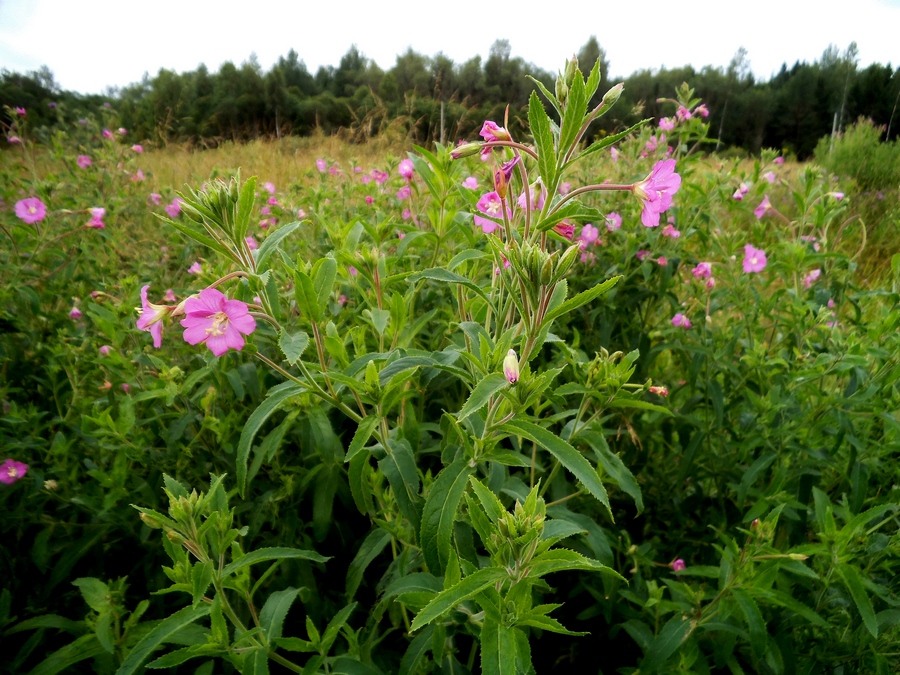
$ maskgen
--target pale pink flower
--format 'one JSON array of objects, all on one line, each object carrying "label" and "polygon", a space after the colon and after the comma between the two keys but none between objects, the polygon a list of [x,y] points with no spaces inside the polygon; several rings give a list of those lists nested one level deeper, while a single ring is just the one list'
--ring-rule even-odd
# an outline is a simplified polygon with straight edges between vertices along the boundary
[{"label": "pale pink flower", "polygon": [[276,191],[275,185],[271,182],[265,182],[263,185],[263,189],[267,191],[269,194],[274,195]]},{"label": "pale pink flower", "polygon": [[676,112],[676,118],[680,121],[684,121],[689,119],[693,116],[690,110],[683,106],[679,106]]},{"label": "pale pink flower", "polygon": [[346,305],[347,301],[347,297],[345,294],[341,294],[338,299],[338,304],[342,306]]},{"label": "pale pink flower", "polygon": [[667,224],[663,229],[661,233],[664,236],[672,238],[679,238],[681,234],[673,225]]},{"label": "pale pink flower", "polygon": [[804,284],[805,288],[809,289],[816,280],[818,280],[821,275],[821,269],[813,269],[809,274],[805,276],[804,280]]},{"label": "pale pink flower", "polygon": [[173,303],[177,302],[177,298],[172,288],[170,288],[165,291],[164,298],[167,302]]},{"label": "pale pink flower", "polygon": [[318,158],[315,163],[317,168],[319,172],[325,172],[328,168],[326,160],[322,158]]},{"label": "pale pink flower", "polygon": [[606,222],[607,220],[607,228],[609,232],[615,231],[621,228],[622,222],[622,217],[616,212],[612,212],[607,215]]},{"label": "pale pink flower", "polygon": [[841,201],[844,197],[845,196],[843,192],[832,192],[827,194],[833,198],[838,201]]},{"label": "pale pink flower", "polygon": [[667,387],[663,386],[652,386],[649,388],[649,392],[660,396],[664,397],[668,396],[668,391]]},{"label": "pale pink flower", "polygon": [[371,174],[377,184],[381,185],[387,181],[389,177],[388,173],[373,169]]},{"label": "pale pink flower", "polygon": [[745,245],[745,256],[743,262],[743,269],[745,273],[757,273],[762,271],[766,267],[767,263],[766,255],[764,251],[749,244]]},{"label": "pale pink flower", "polygon": [[635,255],[639,262],[644,262],[651,252],[648,250],[638,250]]},{"label": "pale pink flower", "polygon": [[779,156],[774,159],[774,163],[780,165],[784,164],[785,160],[783,156]]},{"label": "pale pink flower", "polygon": [[408,180],[412,178],[414,171],[414,166],[412,161],[408,158],[403,160],[399,163],[398,170],[399,175],[404,178]]},{"label": "pale pink flower", "polygon": [[120,385],[122,390],[126,394],[130,392],[131,388],[129,384],[127,383],[123,383]]},{"label": "pale pink flower", "polygon": [[475,177],[469,176],[462,182],[462,186],[468,189],[472,190],[477,189],[478,185],[478,181]]},{"label": "pale pink flower", "polygon": [[558,191],[560,195],[566,195],[570,192],[571,188],[571,184],[568,182],[561,182],[559,186]]},{"label": "pale pink flower", "polygon": [[342,175],[340,168],[336,165],[332,165],[328,170],[329,174],[336,177]]},{"label": "pale pink flower", "polygon": [[157,305],[148,301],[148,293],[149,285],[144,285],[141,290],[141,307],[136,310],[140,312],[140,316],[137,321],[137,328],[140,330],[150,332],[153,339],[154,347],[160,348],[162,338],[163,320],[167,314],[171,311],[171,308],[163,305]]},{"label": "pale pink flower", "polygon": [[143,151],[143,147],[139,144],[134,144],[131,148],[135,153],[141,154]]},{"label": "pale pink flower", "polygon": [[599,230],[591,224],[589,223],[584,225],[578,239],[580,247],[583,250],[587,248],[591,245],[596,245],[599,240]]},{"label": "pale pink flower", "polygon": [[676,123],[671,118],[663,117],[665,118],[660,118],[659,123],[659,128],[664,131],[668,131],[674,129]]},{"label": "pale pink flower", "polygon": [[674,315],[671,321],[673,326],[677,328],[681,328],[688,329],[692,327],[692,323],[690,321],[683,313],[678,313]]},{"label": "pale pink flower", "polygon": [[520,376],[520,368],[515,350],[510,349],[507,354],[503,362],[504,374],[510,384],[516,384]]},{"label": "pale pink flower", "polygon": [[158,206],[161,202],[162,198],[160,194],[156,193],[152,193],[149,195],[149,199],[153,204]]},{"label": "pale pink flower", "polygon": [[169,217],[174,219],[174,218],[178,217],[181,212],[180,204],[182,200],[178,197],[175,197],[164,209]]},{"label": "pale pink flower", "polygon": [[768,195],[765,195],[761,203],[754,209],[754,213],[757,219],[762,219],[765,214],[772,208]]},{"label": "pale pink flower", "polygon": [[15,207],[15,213],[17,217],[27,224],[32,224],[42,221],[46,215],[46,205],[37,197],[29,197],[16,202]]},{"label": "pale pink flower", "polygon": [[241,350],[245,343],[243,336],[253,333],[256,328],[256,321],[249,313],[247,304],[238,300],[228,299],[219,289],[207,288],[200,292],[199,297],[188,298],[184,303],[185,318],[179,322],[185,330],[183,336],[185,341],[192,345],[205,343],[215,356],[222,356],[230,349]]},{"label": "pale pink flower", "polygon": [[699,279],[704,278],[710,278],[712,273],[711,268],[712,263],[706,262],[699,262],[691,271],[691,273],[694,277]]},{"label": "pale pink flower", "polygon": [[13,144],[17,144],[21,143],[21,139],[18,136],[12,135],[8,137],[7,138],[8,143]]},{"label": "pale pink flower", "polygon": [[299,208],[297,212],[297,217],[301,219],[305,218],[307,216],[307,212],[302,208]]},{"label": "pale pink flower", "polygon": [[400,231],[398,231],[397,234],[397,236],[399,240],[403,240],[404,239],[406,235],[404,232]]},{"label": "pale pink flower", "polygon": [[200,262],[196,261],[188,268],[187,272],[194,275],[202,273],[202,267]]},{"label": "pale pink flower", "polygon": [[763,174],[763,178],[770,184],[775,184],[777,177],[775,173],[771,171],[769,171]]},{"label": "pale pink flower", "polygon": [[740,189],[738,189],[733,193],[732,198],[739,201],[742,201],[744,196]]},{"label": "pale pink flower", "polygon": [[[483,194],[477,204],[477,209],[482,213],[493,218],[502,219],[503,202],[497,192],[491,192]],[[478,215],[474,215],[474,221],[476,225],[480,226],[485,234],[491,234],[499,225],[498,223]],[[507,217],[511,217],[511,212],[508,206],[506,206]]]},{"label": "pale pink flower", "polygon": [[258,249],[258,243],[256,239],[252,236],[245,237],[245,242],[249,250],[254,250]]},{"label": "pale pink flower", "polygon": [[708,290],[712,290],[715,286],[716,282],[715,278],[711,277],[706,280],[705,285],[705,286]]},{"label": "pale pink flower", "polygon": [[534,185],[529,186],[527,193],[523,191],[519,196],[517,202],[518,206],[525,211],[527,204],[526,199],[526,193],[530,204],[531,211],[539,211],[543,208],[547,195],[547,191],[541,182],[539,194],[538,193],[536,198]]},{"label": "pale pink flower", "polygon": [[409,220],[413,218],[411,210],[408,208],[404,208],[401,214],[402,219],[405,220]]},{"label": "pale pink flower", "polygon": [[643,224],[647,227],[658,227],[660,214],[668,209],[672,203],[672,196],[680,189],[681,177],[675,171],[675,159],[668,159],[657,162],[654,166],[650,175],[642,181],[635,183],[632,187],[633,193],[644,203],[641,218]]},{"label": "pale pink flower", "polygon": [[834,298],[829,298],[828,303],[827,301],[827,306],[829,309],[833,309],[835,307],[835,303],[833,299]]},{"label": "pale pink flower", "polygon": [[80,319],[82,316],[82,312],[78,307],[73,305],[69,313],[69,317],[74,320]]},{"label": "pale pink flower", "polygon": [[400,188],[395,196],[399,200],[404,200],[409,198],[411,194],[411,188],[407,185]]},{"label": "pale pink flower", "polygon": [[260,209],[260,214],[263,215],[267,216],[271,214],[271,207],[266,205],[267,206],[262,206]]},{"label": "pale pink flower", "polygon": [[0,465],[0,483],[11,485],[25,476],[29,468],[27,464],[8,458]]},{"label": "pale pink flower", "polygon": [[270,225],[270,219],[262,219],[259,223],[259,227],[264,230],[268,229]]},{"label": "pale pink flower", "polygon": [[613,162],[618,162],[619,152],[616,147],[611,147],[613,148],[610,148],[610,155]]},{"label": "pale pink flower", "polygon": [[141,182],[145,180],[144,172],[140,169],[138,169],[134,175],[132,177],[132,181],[137,182]]},{"label": "pale pink flower", "polygon": [[654,134],[645,144],[645,148],[648,153],[652,153],[656,150],[658,146],[658,142],[656,137]]},{"label": "pale pink flower", "polygon": [[358,271],[356,267],[352,265],[348,267],[348,271],[351,277],[356,277],[358,273]]},{"label": "pale pink flower", "polygon": [[109,345],[104,345],[100,347],[98,351],[101,356],[107,356],[112,352],[113,348]]},{"label": "pale pink flower", "polygon": [[369,184],[373,179],[371,175],[366,174],[361,176],[361,182],[364,186],[365,185]]},{"label": "pale pink flower", "polygon": [[104,229],[106,224],[102,221],[107,209],[100,207],[95,207],[88,210],[91,214],[91,220],[87,223],[86,227],[98,229]]},{"label": "pale pink flower", "polygon": [[127,130],[124,128],[120,127],[117,131],[120,136],[124,136],[127,134]]},{"label": "pale pink flower", "polygon": [[668,261],[666,257],[664,256],[659,256],[656,262],[660,266],[664,267],[668,265]]},{"label": "pale pink flower", "polygon": [[682,559],[677,559],[671,562],[670,565],[675,572],[683,571],[686,567],[686,562]]},{"label": "pale pink flower", "polygon": [[694,112],[701,115],[702,117],[706,118],[710,115],[707,107],[705,103],[700,105],[695,108]]}]

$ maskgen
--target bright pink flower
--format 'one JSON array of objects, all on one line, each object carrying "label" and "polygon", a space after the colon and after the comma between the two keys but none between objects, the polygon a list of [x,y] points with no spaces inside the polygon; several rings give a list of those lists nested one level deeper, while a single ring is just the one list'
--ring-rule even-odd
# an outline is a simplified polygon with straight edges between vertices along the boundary
[{"label": "bright pink flower", "polygon": [[705,287],[709,290],[711,290],[715,287],[716,283],[715,278],[711,277],[707,279],[705,283]]},{"label": "bright pink flower", "polygon": [[844,193],[842,192],[832,192],[827,194],[830,194],[828,195],[834,198],[835,200],[840,201],[844,198]]},{"label": "bright pink flower", "polygon": [[15,213],[17,217],[27,224],[32,224],[43,220],[46,215],[46,206],[38,197],[30,197],[19,201],[15,205]]},{"label": "bright pink flower", "polygon": [[113,349],[111,346],[107,345],[103,345],[98,350],[100,355],[106,357],[104,356],[108,356],[111,353]]},{"label": "bright pink flower", "polygon": [[674,129],[676,123],[670,118],[663,117],[665,118],[660,118],[659,123],[659,128],[664,131],[668,131]]},{"label": "bright pink flower", "polygon": [[26,114],[26,109],[21,107],[16,107],[15,110],[16,114],[20,116],[25,116]]},{"label": "bright pink flower", "polygon": [[572,224],[564,221],[554,226],[554,230],[561,236],[571,241],[574,236],[575,226]]},{"label": "bright pink flower", "polygon": [[657,139],[654,134],[645,144],[645,149],[650,153],[654,152],[658,148],[658,143]]},{"label": "bright pink flower", "polygon": [[765,195],[761,203],[754,209],[754,213],[757,219],[762,219],[765,214],[772,208],[768,195]]},{"label": "bright pink flower", "polygon": [[664,256],[659,256],[656,262],[660,266],[664,267],[668,265],[668,261],[666,257]]},{"label": "bright pink flower", "polygon": [[686,567],[686,562],[682,559],[677,559],[671,562],[670,565],[675,572],[683,571]]},{"label": "bright pink flower", "polygon": [[100,207],[95,207],[88,210],[91,214],[91,220],[87,223],[86,227],[98,229],[104,229],[106,224],[102,221],[107,209]]},{"label": "bright pink flower", "polygon": [[650,251],[648,250],[638,250],[635,255],[638,260],[638,261],[643,262],[650,255]]},{"label": "bright pink flower", "polygon": [[809,289],[814,282],[821,276],[821,269],[813,269],[804,279],[804,284],[805,288]]},{"label": "bright pink flower", "polygon": [[[511,137],[505,128],[500,127],[492,121],[485,121],[479,135],[483,138],[485,142],[504,141],[510,141]],[[482,159],[491,153],[492,148],[486,147],[481,150]]]},{"label": "bright pink flower", "polygon": [[399,175],[404,178],[408,180],[412,178],[414,171],[414,166],[412,161],[408,158],[403,160],[399,163],[398,170]]},{"label": "bright pink flower", "polygon": [[688,318],[682,313],[677,313],[671,320],[673,326],[677,328],[681,328],[688,329],[692,327],[692,324]]},{"label": "bright pink flower", "polygon": [[642,181],[635,183],[632,187],[633,192],[644,203],[641,218],[643,224],[647,227],[658,227],[660,214],[668,209],[672,203],[672,195],[679,190],[681,183],[681,177],[675,171],[675,159],[668,159],[657,162],[654,166],[650,175]]},{"label": "bright pink flower", "polygon": [[347,297],[345,294],[341,294],[338,299],[338,304],[342,306],[344,306],[347,302]]},{"label": "bright pink flower", "polygon": [[620,215],[616,212],[612,212],[607,215],[607,228],[609,232],[615,231],[621,228],[622,223],[622,219]]},{"label": "bright pink flower", "polygon": [[405,220],[409,220],[413,218],[412,213],[410,209],[408,208],[404,208],[401,214],[402,219]]},{"label": "bright pink flower", "polygon": [[766,255],[764,251],[756,248],[748,243],[745,247],[745,256],[743,262],[743,269],[745,273],[757,273],[762,271],[766,267],[767,263]]},{"label": "bright pink flower", "polygon": [[780,165],[784,164],[785,160],[783,156],[779,156],[774,159],[774,163]]},{"label": "bright pink flower", "polygon": [[129,393],[131,388],[129,384],[127,383],[122,383],[121,386],[122,391],[127,394],[128,393]]},{"label": "bright pink flower", "polygon": [[387,172],[378,171],[373,169],[371,174],[377,184],[381,185],[388,180],[389,176]]},{"label": "bright pink flower", "polygon": [[264,230],[269,229],[267,228],[271,225],[270,219],[262,219],[259,223],[259,227]]},{"label": "bright pink flower", "polygon": [[276,191],[276,189],[273,183],[271,182],[265,182],[263,185],[263,189],[267,191],[269,194],[274,195]]},{"label": "bright pink flower", "polygon": [[734,200],[742,201],[743,199],[743,194],[739,189],[734,192],[732,196]]},{"label": "bright pink flower", "polygon": [[73,306],[69,313],[69,317],[74,320],[80,319],[82,316],[82,312],[77,306]]},{"label": "bright pink flower", "polygon": [[469,176],[463,181],[462,186],[468,189],[473,189],[471,190],[477,189],[478,185],[478,181],[475,177]]},{"label": "bright pink flower", "polygon": [[167,302],[173,303],[177,302],[177,298],[172,288],[170,288],[165,291],[164,298]]},{"label": "bright pink flower", "polygon": [[141,290],[141,307],[136,310],[140,312],[140,316],[137,321],[137,328],[140,330],[150,332],[153,339],[154,347],[160,348],[162,338],[163,320],[167,314],[171,311],[171,308],[163,305],[157,305],[149,302],[147,298],[148,294],[149,285],[145,285]]},{"label": "bright pink flower", "polygon": [[190,274],[202,274],[202,267],[200,262],[196,261],[188,268],[187,272]]},{"label": "bright pink flower", "polygon": [[102,134],[103,138],[108,139],[112,138],[113,136],[112,132],[108,129],[103,129]]},{"label": "bright pink flower", "polygon": [[399,231],[397,232],[397,236],[399,240],[403,240],[404,239],[406,235],[405,232]]},{"label": "bright pink flower", "polygon": [[692,275],[699,279],[704,278],[710,278],[712,273],[711,268],[711,263],[707,262],[699,262],[691,271]]},{"label": "bright pink flower", "polygon": [[348,267],[348,271],[351,277],[356,277],[358,273],[358,271],[356,267],[352,265]]},{"label": "bright pink flower", "polygon": [[27,464],[10,459],[6,459],[0,466],[0,483],[11,485],[25,476],[29,468]]},{"label": "bright pink flower", "polygon": [[164,209],[169,217],[174,219],[180,215],[181,209],[180,204],[182,200],[178,197],[175,197]]},{"label": "bright pink flower", "polygon": [[266,202],[268,206],[277,206],[278,204],[278,199],[273,196],[269,198],[268,197],[267,202]]},{"label": "bright pink flower", "polygon": [[683,106],[679,106],[676,112],[676,118],[680,121],[684,121],[689,119],[693,116],[690,110]]},{"label": "bright pink flower", "polygon": [[238,300],[229,300],[223,293],[213,288],[206,288],[196,297],[188,298],[185,302],[184,309],[186,316],[180,323],[185,329],[183,336],[185,341],[192,345],[205,343],[215,356],[221,356],[230,349],[241,350],[245,343],[243,336],[253,333],[256,328],[256,321],[249,313],[248,305]]},{"label": "bright pink flower", "polygon": [[336,165],[332,165],[328,170],[329,174],[333,176],[338,176],[342,175],[340,168]]},{"label": "bright pink flower", "polygon": [[374,197],[370,195],[367,195],[364,200],[367,205],[372,205],[374,202]]},{"label": "bright pink flower", "polygon": [[668,396],[668,389],[664,386],[652,386],[649,388],[649,392],[660,396],[664,397]]},{"label": "bright pink flower", "polygon": [[271,214],[271,209],[267,204],[266,206],[262,206],[260,209],[260,214],[263,215],[267,216]]},{"label": "bright pink flower", "polygon": [[584,225],[578,238],[581,248],[585,250],[588,246],[597,244],[599,240],[599,230],[591,224],[589,223]]},{"label": "bright pink flower", "polygon": [[663,229],[661,233],[664,236],[672,238],[679,238],[681,233],[671,224],[667,224]]},{"label": "bright pink flower", "polygon": [[701,115],[702,117],[706,118],[710,115],[706,104],[701,104],[695,108],[694,112]]},{"label": "bright pink flower", "polygon": [[252,236],[245,237],[245,242],[249,250],[254,250],[258,249],[258,243],[256,239]]},{"label": "bright pink flower", "polygon": [[134,144],[131,148],[135,153],[141,154],[143,151],[143,147],[139,144]]},{"label": "bright pink flower", "polygon": [[[503,202],[497,192],[489,192],[481,196],[476,206],[480,212],[488,216],[498,219],[502,219]],[[491,234],[499,225],[498,223],[475,214],[474,219],[475,224],[481,227],[485,234]],[[511,212],[508,206],[506,206],[507,217],[511,217]]]},{"label": "bright pink flower", "polygon": [[407,185],[400,188],[395,196],[399,200],[404,200],[409,198],[411,194],[411,188]]},{"label": "bright pink flower", "polygon": [[149,198],[150,201],[155,205],[159,205],[161,202],[161,195],[157,193],[150,193]]},{"label": "bright pink flower", "polygon": [[318,158],[315,163],[317,168],[319,172],[324,172],[328,169],[326,160],[322,158]]}]

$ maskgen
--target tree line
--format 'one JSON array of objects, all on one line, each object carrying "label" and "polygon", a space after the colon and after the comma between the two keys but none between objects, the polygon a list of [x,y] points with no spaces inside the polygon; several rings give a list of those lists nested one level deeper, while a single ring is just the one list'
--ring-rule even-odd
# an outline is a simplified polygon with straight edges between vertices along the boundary
[{"label": "tree line", "polygon": [[[512,55],[509,41],[497,40],[484,60],[478,55],[458,65],[445,55],[425,56],[410,49],[398,56],[393,67],[385,71],[353,45],[336,66],[322,66],[313,74],[293,49],[265,72],[253,55],[239,67],[228,61],[213,73],[204,65],[183,74],[165,70],[101,97],[60,90],[48,68],[25,74],[0,72],[0,105],[29,108],[29,122],[38,127],[77,119],[104,103],[111,102],[121,124],[136,138],[159,144],[188,142],[203,146],[255,138],[340,132],[352,141],[392,132],[421,144],[475,137],[484,119],[502,120],[508,104],[511,129],[524,130],[528,97],[535,86],[527,74],[552,89],[556,76]],[[727,67],[679,68],[638,71],[625,78],[610,78],[606,54],[594,36],[577,52],[581,69],[587,71],[600,59],[602,80],[597,99],[616,81],[625,81],[625,92],[613,112],[596,123],[595,135],[611,133],[646,117],[672,116],[672,104],[659,100],[672,97],[677,86],[686,81],[707,104],[714,148],[735,147],[755,154],[762,147],[778,148],[804,158],[812,154],[818,140],[864,116],[883,128],[885,139],[897,137],[897,104],[900,97],[900,68],[877,64],[859,69],[855,42],[843,51],[831,45],[814,63],[785,64],[769,81],[756,81],[750,70],[746,50],[740,49]]]}]

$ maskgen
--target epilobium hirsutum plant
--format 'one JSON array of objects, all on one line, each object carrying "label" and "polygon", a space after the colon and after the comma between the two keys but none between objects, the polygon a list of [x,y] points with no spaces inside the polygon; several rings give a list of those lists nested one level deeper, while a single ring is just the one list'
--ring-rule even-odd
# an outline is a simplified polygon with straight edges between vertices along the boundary
[{"label": "epilobium hirsutum plant", "polygon": [[[577,636],[549,615],[559,605],[540,603],[550,589],[543,577],[565,569],[600,574],[614,582],[623,580],[615,570],[560,543],[584,531],[582,517],[562,505],[592,500],[613,517],[604,482],[617,484],[641,506],[640,490],[628,469],[604,446],[603,411],[618,407],[666,411],[641,399],[649,385],[630,384],[636,353],[603,355],[588,363],[570,362],[577,384],[553,386],[562,369],[553,328],[556,321],[615,288],[616,276],[573,296],[566,280],[586,247],[574,234],[607,218],[580,198],[595,192],[630,192],[641,202],[643,224],[655,228],[681,184],[672,159],[657,162],[642,180],[629,184],[593,183],[573,188],[564,181],[579,162],[629,135],[634,127],[584,147],[581,141],[591,124],[615,104],[623,85],[613,87],[594,110],[587,107],[600,82],[599,62],[585,79],[573,58],[558,79],[555,95],[539,84],[555,120],[534,92],[527,111],[533,138],[520,140],[492,120],[484,123],[481,142],[420,152],[400,161],[397,202],[417,204],[419,225],[403,227],[399,237],[384,237],[384,223],[354,216],[349,222],[294,222],[269,232],[260,245],[247,239],[255,202],[255,180],[214,181],[182,196],[182,219],[166,221],[219,256],[223,274],[177,306],[151,304],[143,288],[138,328],[150,331],[159,347],[162,324],[180,321],[186,343],[206,345],[217,358],[232,350],[247,350],[282,379],[244,426],[235,456],[236,487],[240,496],[251,496],[251,482],[287,430],[250,460],[258,431],[278,409],[293,409],[289,420],[313,419],[320,428],[349,424],[347,451],[322,457],[313,508],[314,529],[324,537],[336,492],[348,492],[369,529],[347,575],[347,600],[352,599],[364,581],[378,590],[379,604],[362,630],[346,632],[348,658],[373,663],[371,652],[357,647],[385,639],[380,620],[386,610],[411,638],[401,669],[416,673],[431,652],[434,662],[455,661],[460,652],[470,668],[479,654],[483,673],[531,672],[530,638],[533,628]],[[273,559],[265,549],[242,553],[219,476],[206,497],[186,496],[175,482],[168,481],[171,522],[142,509],[143,516],[163,525],[176,567],[166,573],[194,597],[188,622],[224,613],[236,632],[213,626],[216,648],[183,650],[161,660],[221,653],[245,673],[259,672],[267,657],[299,672],[276,648],[320,653],[304,666],[309,673],[330,662],[312,626],[307,640],[281,637],[283,620],[297,590],[277,591],[257,614],[247,580],[238,588],[225,581],[242,560]],[[478,197],[463,180],[461,159],[477,153],[487,160],[489,190]],[[393,560],[378,582],[366,572],[389,546]],[[477,211],[470,216],[453,206],[452,194],[464,197]],[[366,196],[367,208],[388,197],[385,191]],[[251,604],[242,617],[232,606],[238,598]],[[323,257],[317,247],[326,241],[333,247]],[[277,622],[265,610],[277,604]]]}]

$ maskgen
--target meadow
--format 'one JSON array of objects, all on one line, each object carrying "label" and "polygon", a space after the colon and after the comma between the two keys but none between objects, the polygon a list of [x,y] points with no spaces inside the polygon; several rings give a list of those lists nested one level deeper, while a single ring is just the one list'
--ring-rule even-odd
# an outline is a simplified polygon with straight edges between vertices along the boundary
[{"label": "meadow", "polygon": [[707,108],[685,84],[660,104],[668,114],[586,143],[591,124],[615,105],[622,88],[613,86],[592,109],[599,68],[583,74],[572,61],[551,90],[540,84],[523,111],[530,132],[514,136],[504,119],[485,120],[478,137],[425,148],[387,135],[356,144],[324,134],[199,148],[144,145],[103,105],[72,124],[31,130],[28,109],[11,109],[0,180],[0,462],[0,673],[198,673],[546,673],[566,668],[599,673],[893,673],[900,669],[900,260],[898,241],[900,151],[864,121],[817,148],[815,161],[801,163],[773,148],[755,156],[709,153]]}]

